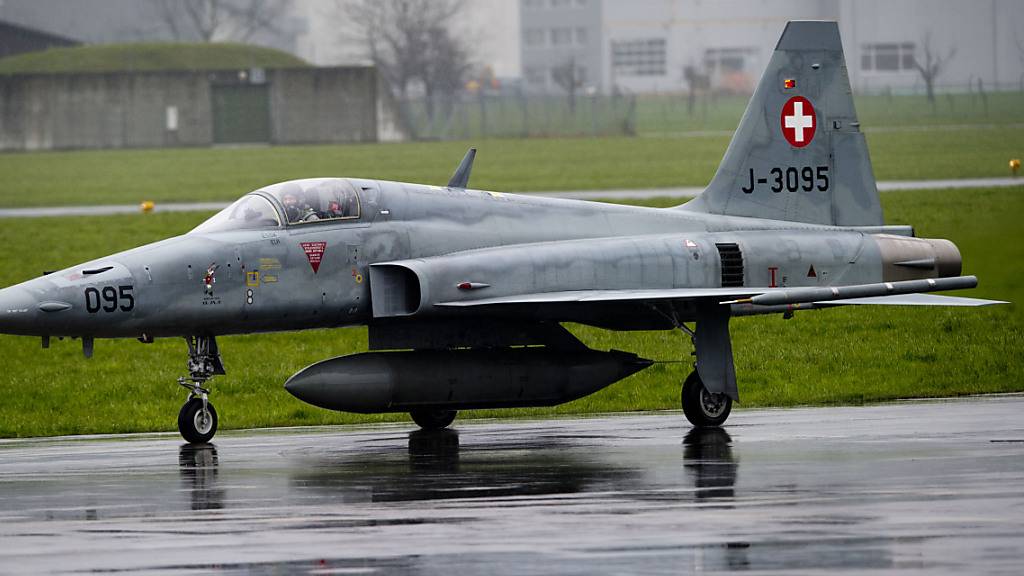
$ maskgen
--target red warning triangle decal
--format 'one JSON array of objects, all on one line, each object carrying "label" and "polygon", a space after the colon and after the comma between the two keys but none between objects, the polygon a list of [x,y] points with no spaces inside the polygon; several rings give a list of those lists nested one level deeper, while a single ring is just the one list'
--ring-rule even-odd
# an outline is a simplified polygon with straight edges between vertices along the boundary
[{"label": "red warning triangle decal", "polygon": [[315,274],[317,273],[321,263],[326,246],[326,242],[302,242],[301,246]]},{"label": "red warning triangle decal", "polygon": [[816,278],[817,274],[813,266],[814,265],[811,265],[807,274],[807,277]]}]

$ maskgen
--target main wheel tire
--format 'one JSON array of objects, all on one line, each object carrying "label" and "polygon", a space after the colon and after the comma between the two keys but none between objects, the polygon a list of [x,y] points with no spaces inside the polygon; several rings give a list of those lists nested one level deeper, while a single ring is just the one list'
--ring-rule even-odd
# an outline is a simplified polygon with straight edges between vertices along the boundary
[{"label": "main wheel tire", "polygon": [[682,408],[686,417],[695,427],[716,427],[722,425],[728,417],[731,411],[732,400],[727,394],[713,394],[707,391],[697,372],[693,371],[687,378],[682,388],[681,397]]},{"label": "main wheel tire", "polygon": [[217,413],[212,403],[208,401],[205,403],[206,409],[204,413],[204,403],[202,399],[194,397],[188,400],[182,407],[178,416],[178,426],[181,436],[188,442],[192,444],[201,444],[208,443],[216,433],[218,421]]},{"label": "main wheel tire", "polygon": [[424,430],[440,430],[446,428],[453,422],[456,417],[458,412],[454,410],[431,409],[410,410],[410,415],[413,421]]}]

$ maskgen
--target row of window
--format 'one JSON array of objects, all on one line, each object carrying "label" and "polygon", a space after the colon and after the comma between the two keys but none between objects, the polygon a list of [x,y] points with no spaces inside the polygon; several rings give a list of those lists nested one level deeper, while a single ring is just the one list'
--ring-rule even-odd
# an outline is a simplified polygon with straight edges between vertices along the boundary
[{"label": "row of window", "polygon": [[758,54],[758,50],[755,48],[741,47],[743,48],[718,48],[705,50],[703,61],[705,69],[708,73],[720,73],[725,74],[743,71],[747,62]]},{"label": "row of window", "polygon": [[582,46],[587,44],[588,38],[587,29],[580,27],[576,28],[562,27],[550,28],[552,29],[536,28],[528,28],[523,31],[523,39],[524,45],[530,48],[540,48],[548,45],[553,46],[570,46],[575,45]]},{"label": "row of window", "polygon": [[664,76],[667,71],[667,44],[665,39],[659,38],[613,42],[611,47],[612,53],[612,67],[617,76]]},{"label": "row of window", "polygon": [[[525,81],[529,84],[535,87],[545,86],[549,84],[556,85],[560,84],[557,76],[567,74],[564,65],[550,68],[531,66],[524,67],[523,74]],[[588,76],[586,67],[582,66],[576,66],[574,79],[581,84],[587,81]]]},{"label": "row of window", "polygon": [[915,43],[878,43],[876,44],[866,44],[862,46],[861,57],[861,69],[867,71],[906,71],[915,69]]},{"label": "row of window", "polygon": [[[662,37],[632,40],[612,41],[611,46],[611,64],[616,76],[663,76],[667,74],[667,41]],[[915,69],[915,43],[878,43],[863,45],[861,53],[861,69],[867,71],[906,71]],[[703,61],[704,69],[710,73],[726,74],[744,71],[748,62],[757,57],[758,49],[743,47],[739,48],[717,48],[705,50]],[[549,31],[551,46],[571,46],[573,39],[573,28],[555,28],[549,29],[532,28],[524,30],[524,40],[527,46],[534,47],[543,46]],[[531,84],[543,84],[546,80],[547,70],[528,66],[524,71],[525,80]],[[587,37],[585,28],[575,28],[576,44],[585,44]]]},{"label": "row of window", "polygon": [[564,9],[573,7],[582,8],[588,6],[589,0],[522,0],[522,7],[528,10],[559,9]]}]

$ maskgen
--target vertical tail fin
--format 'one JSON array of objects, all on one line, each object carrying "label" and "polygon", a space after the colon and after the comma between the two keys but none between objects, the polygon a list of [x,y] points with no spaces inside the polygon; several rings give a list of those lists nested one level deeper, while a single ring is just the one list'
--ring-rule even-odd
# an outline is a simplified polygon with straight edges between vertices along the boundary
[{"label": "vertical tail fin", "polygon": [[787,25],[744,114],[714,178],[702,194],[679,208],[709,213],[846,226],[882,225],[883,221],[876,185],[864,136],[859,129],[837,24],[823,21],[791,21]]}]

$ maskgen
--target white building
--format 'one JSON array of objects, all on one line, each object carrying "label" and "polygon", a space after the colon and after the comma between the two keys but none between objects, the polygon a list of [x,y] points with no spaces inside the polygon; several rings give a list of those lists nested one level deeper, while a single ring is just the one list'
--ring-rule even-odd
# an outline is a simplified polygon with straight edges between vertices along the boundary
[{"label": "white building", "polygon": [[[520,0],[520,49],[524,81],[535,90],[552,90],[551,71],[569,58],[586,63],[586,84],[605,92],[617,88],[638,93],[687,91],[684,69],[708,76],[714,89],[748,91],[760,75],[787,20],[796,19],[835,19],[840,24],[852,85],[856,91],[923,91],[923,82],[913,62],[924,61],[926,46],[932,54],[949,60],[935,84],[943,89],[962,91],[982,80],[986,89],[1020,89],[1024,71],[1024,5],[1018,0],[783,0],[777,1],[727,0]],[[573,34],[571,42],[563,42],[566,29]],[[581,31],[584,42],[575,41]]]}]

